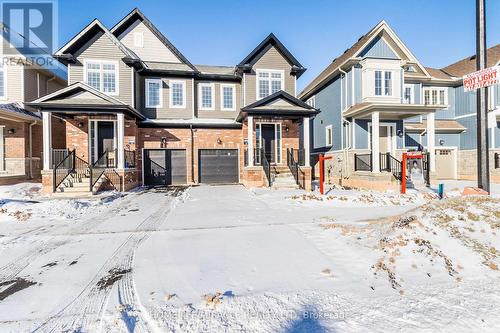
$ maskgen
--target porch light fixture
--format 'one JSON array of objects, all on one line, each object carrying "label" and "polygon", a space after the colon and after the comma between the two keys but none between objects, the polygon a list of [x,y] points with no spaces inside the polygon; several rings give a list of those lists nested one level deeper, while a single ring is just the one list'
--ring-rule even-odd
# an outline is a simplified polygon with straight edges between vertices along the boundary
[{"label": "porch light fixture", "polygon": [[398,130],[397,132],[397,136],[401,138],[403,137],[403,131],[402,130]]},{"label": "porch light fixture", "polygon": [[9,129],[8,132],[8,134],[14,134],[15,133],[15,129]]},{"label": "porch light fixture", "polygon": [[79,122],[78,125],[79,128],[83,128],[84,127],[84,123],[83,122]]},{"label": "porch light fixture", "polygon": [[440,139],[439,142],[440,145],[443,146],[445,142],[444,139]]},{"label": "porch light fixture", "polygon": [[222,144],[222,140],[219,138],[217,138],[217,142],[218,144]]},{"label": "porch light fixture", "polygon": [[289,132],[289,128],[286,124],[285,126],[285,132],[288,133]]}]

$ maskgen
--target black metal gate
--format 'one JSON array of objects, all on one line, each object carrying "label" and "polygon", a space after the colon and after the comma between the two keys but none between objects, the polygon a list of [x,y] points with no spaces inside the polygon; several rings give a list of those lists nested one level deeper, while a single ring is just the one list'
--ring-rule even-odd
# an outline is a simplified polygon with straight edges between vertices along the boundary
[{"label": "black metal gate", "polygon": [[186,150],[168,149],[145,149],[143,158],[144,160],[144,185],[168,185],[187,184]]},{"label": "black metal gate", "polygon": [[239,163],[238,150],[234,149],[201,149],[198,151],[199,169],[199,183],[220,184],[239,183]]}]

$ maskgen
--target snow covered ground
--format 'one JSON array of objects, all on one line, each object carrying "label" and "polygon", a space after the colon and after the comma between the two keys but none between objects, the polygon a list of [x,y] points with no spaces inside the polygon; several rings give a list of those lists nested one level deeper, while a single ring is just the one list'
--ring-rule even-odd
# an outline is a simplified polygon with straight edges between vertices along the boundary
[{"label": "snow covered ground", "polygon": [[108,193],[89,199],[46,199],[39,194],[40,186],[32,184],[0,186],[0,332],[34,331],[41,332],[76,331],[81,332],[149,331],[202,332],[306,332],[485,331],[498,332],[500,307],[500,200],[497,192],[491,197],[461,197],[455,188],[463,187],[461,183],[446,185],[448,199],[439,201],[432,192],[420,193],[412,190],[406,195],[333,189],[324,196],[296,191],[248,190],[240,186],[202,186],[189,188],[141,189],[126,194]]}]

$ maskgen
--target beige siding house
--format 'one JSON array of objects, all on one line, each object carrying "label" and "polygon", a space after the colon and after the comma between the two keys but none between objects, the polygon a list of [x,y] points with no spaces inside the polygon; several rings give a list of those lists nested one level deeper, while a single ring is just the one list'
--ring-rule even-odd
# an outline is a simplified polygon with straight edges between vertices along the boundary
[{"label": "beige siding house", "polygon": [[[269,35],[236,66],[193,65],[137,8],[109,29],[97,20],[93,21],[54,55],[68,66],[69,85],[30,104],[40,110],[45,119],[52,115],[64,120],[66,129],[66,147],[79,165],[70,169],[66,174],[49,163],[43,173],[44,189],[48,192],[63,192],[78,189],[95,192],[110,187],[125,190],[140,185],[158,185],[208,183],[241,183],[247,186],[282,186],[287,185],[309,189],[311,185],[311,170],[309,164],[309,121],[318,111],[295,97],[296,79],[306,70],[273,34]],[[48,134],[55,130],[48,126],[44,128],[44,151],[50,150],[53,145]],[[90,177],[85,183],[88,187],[81,186],[81,178]],[[48,162],[51,157],[44,154],[44,160]]]}]

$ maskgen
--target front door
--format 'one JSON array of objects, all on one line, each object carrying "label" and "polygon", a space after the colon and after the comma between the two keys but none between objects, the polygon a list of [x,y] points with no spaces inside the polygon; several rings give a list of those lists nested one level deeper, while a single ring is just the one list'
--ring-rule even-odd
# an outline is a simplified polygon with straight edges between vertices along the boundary
[{"label": "front door", "polygon": [[262,146],[264,149],[267,160],[272,163],[275,163],[275,153],[276,145],[275,147],[276,140],[275,129],[275,125],[273,124],[262,124],[261,126]]},{"label": "front door", "polygon": [[380,153],[393,153],[392,140],[393,142],[393,128],[392,126],[382,125],[379,129],[379,147]]},{"label": "front door", "polygon": [[92,163],[96,162],[104,153],[106,151],[111,152],[108,156],[109,160],[110,158],[109,163],[114,163],[114,147],[115,149],[114,135],[115,129],[114,122],[110,121],[101,121],[92,120],[90,123],[89,141],[90,145],[90,154]]}]

